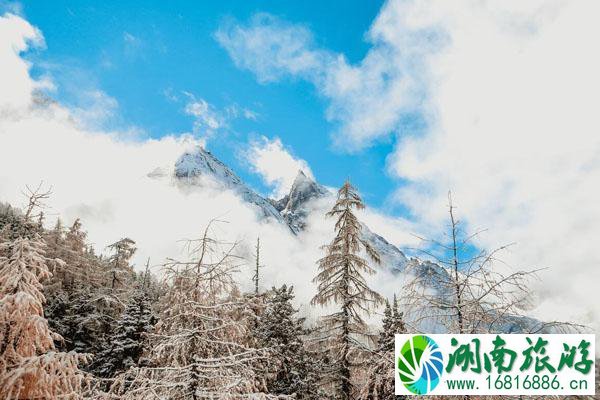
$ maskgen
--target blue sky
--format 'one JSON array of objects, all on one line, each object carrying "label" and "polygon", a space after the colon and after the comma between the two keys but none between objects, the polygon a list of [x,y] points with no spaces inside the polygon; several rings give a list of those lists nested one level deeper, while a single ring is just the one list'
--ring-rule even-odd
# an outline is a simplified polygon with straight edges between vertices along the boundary
[{"label": "blue sky", "polygon": [[326,185],[337,186],[349,175],[370,204],[377,207],[388,205],[386,199],[395,183],[385,172],[385,159],[394,144],[389,140],[380,141],[373,146],[351,154],[332,147],[330,136],[335,124],[325,118],[326,103],[311,84],[300,79],[288,78],[278,82],[262,84],[249,72],[238,68],[215,38],[215,33],[221,24],[231,20],[244,22],[257,12],[267,12],[289,22],[302,24],[312,31],[317,45],[337,53],[343,53],[350,63],[360,62],[370,47],[364,37],[381,6],[381,1],[354,1],[330,2],[263,1],[259,2],[222,1],[216,2],[111,2],[79,1],[37,2],[22,2],[22,14],[43,32],[47,48],[28,56],[35,61],[33,74],[50,74],[59,89],[52,95],[61,102],[77,106],[82,102],[81,89],[101,90],[118,102],[116,115],[103,124],[121,127],[137,126],[153,137],[192,130],[192,118],[183,111],[187,92],[205,100],[220,111],[234,105],[257,113],[256,121],[238,117],[228,122],[228,128],[221,130],[210,140],[208,147],[247,181],[265,193],[269,192],[258,175],[250,172],[237,154],[251,139],[263,135],[269,138],[278,137],[299,157],[308,162],[318,180]]}]

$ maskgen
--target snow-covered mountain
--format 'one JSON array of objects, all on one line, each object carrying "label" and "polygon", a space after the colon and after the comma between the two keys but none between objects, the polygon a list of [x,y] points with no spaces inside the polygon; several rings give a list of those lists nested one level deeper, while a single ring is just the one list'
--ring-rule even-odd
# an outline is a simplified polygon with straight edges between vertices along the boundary
[{"label": "snow-covered mountain", "polygon": [[198,184],[198,178],[205,177],[213,179],[221,184],[226,188],[238,193],[243,200],[255,206],[257,210],[262,217],[267,219],[271,218],[283,224],[287,224],[279,211],[275,208],[271,202],[258,194],[248,186],[227,166],[215,157],[211,152],[199,147],[193,151],[189,151],[180,156],[175,165],[175,177],[185,182],[192,184]]},{"label": "snow-covered mountain", "polygon": [[[288,226],[292,233],[296,235],[303,231],[306,227],[307,218],[312,209],[311,202],[331,195],[333,203],[333,192],[308,177],[303,171],[299,171],[288,194],[277,200],[265,198],[254,191],[239,178],[229,167],[219,160],[209,151],[199,147],[192,151],[185,152],[177,161],[175,165],[175,177],[184,183],[195,185],[203,183],[198,179],[202,177],[212,179],[222,184],[224,188],[230,189],[236,192],[247,202],[255,207],[258,215],[264,218],[270,218]],[[383,266],[394,272],[402,272],[409,261],[405,254],[395,246],[363,224],[362,229],[363,239],[367,241],[377,250],[381,257]],[[441,274],[445,274],[446,270],[430,262],[417,260],[413,258],[410,262],[419,264],[424,274],[430,275],[433,279],[442,280]]]},{"label": "snow-covered mountain", "polygon": [[[211,178],[222,184],[226,188],[235,191],[247,202],[255,206],[259,216],[272,219],[288,226],[291,231],[296,235],[305,229],[307,218],[311,210],[311,202],[332,194],[330,190],[311,179],[303,171],[299,171],[288,194],[278,200],[268,199],[258,194],[242,181],[233,171],[210,152],[202,148],[198,148],[193,151],[186,152],[178,159],[175,165],[175,177],[190,184],[200,184],[197,178],[204,177]],[[363,224],[363,238],[376,248],[381,256],[383,266],[393,271],[402,271],[408,260],[402,251],[381,236],[371,231],[368,226]]]}]

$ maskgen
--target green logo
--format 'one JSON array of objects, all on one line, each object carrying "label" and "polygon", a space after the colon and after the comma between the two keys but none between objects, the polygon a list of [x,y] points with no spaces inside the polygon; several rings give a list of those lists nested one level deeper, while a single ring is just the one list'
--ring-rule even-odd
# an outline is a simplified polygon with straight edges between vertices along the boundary
[{"label": "green logo", "polygon": [[411,393],[418,394],[426,394],[430,392],[438,385],[443,369],[443,356],[436,342],[424,335],[417,335],[406,341],[401,349],[397,359],[397,363],[400,379],[404,385]]}]

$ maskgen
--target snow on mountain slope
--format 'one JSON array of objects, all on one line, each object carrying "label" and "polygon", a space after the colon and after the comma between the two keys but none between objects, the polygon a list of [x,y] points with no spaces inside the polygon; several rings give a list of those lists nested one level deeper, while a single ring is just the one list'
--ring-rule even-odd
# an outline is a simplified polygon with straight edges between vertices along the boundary
[{"label": "snow on mountain slope", "polygon": [[404,253],[395,246],[387,241],[385,238],[373,232],[364,224],[362,224],[362,238],[371,244],[378,252],[381,258],[381,264],[392,270],[392,272],[398,272],[404,270],[408,260]]},{"label": "snow on mountain slope", "polygon": [[258,194],[244,183],[232,170],[206,150],[199,147],[193,151],[185,152],[177,161],[175,165],[175,176],[181,180],[190,184],[197,185],[201,183],[195,178],[204,177],[212,179],[223,185],[223,187],[234,191],[245,201],[256,206],[256,208],[262,218],[271,219],[275,220],[283,224],[287,224],[282,216],[269,201]]},{"label": "snow on mountain slope", "polygon": [[[448,304],[453,303],[455,296],[455,290],[453,284],[454,280],[451,275],[452,271],[428,260],[420,260],[416,258],[412,258],[407,261],[406,269],[410,270],[412,274],[419,278],[427,288],[435,292],[438,297]],[[480,329],[484,332],[495,333],[561,333],[559,329],[551,324],[545,324],[541,321],[536,319],[521,315],[500,314],[500,311],[489,310],[487,315],[497,315],[497,318],[490,318],[489,322],[481,321]],[[442,333],[446,332],[446,327],[435,318],[431,318],[419,322],[419,328],[425,331],[435,333]],[[440,314],[443,315],[448,312],[440,309]]]}]

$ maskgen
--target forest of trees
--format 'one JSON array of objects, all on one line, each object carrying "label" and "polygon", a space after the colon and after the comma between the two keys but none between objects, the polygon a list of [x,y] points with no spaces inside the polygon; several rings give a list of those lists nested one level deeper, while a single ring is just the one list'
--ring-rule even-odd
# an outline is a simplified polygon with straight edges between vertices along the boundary
[{"label": "forest of trees", "polygon": [[[496,332],[503,317],[519,315],[517,306],[528,299],[527,273],[518,272],[505,276],[489,268],[497,252],[483,252],[462,258],[470,236],[461,237],[454,209],[450,202],[450,244],[438,243],[445,251],[430,253],[448,273],[437,294],[425,289],[429,274],[414,274],[399,297],[386,299],[368,285],[366,276],[377,273],[381,255],[361,236],[362,225],[354,211],[365,207],[355,188],[347,181],[338,192],[337,201],[327,216],[336,221],[331,243],[325,244],[314,281],[318,288],[311,303],[315,307],[325,306],[332,312],[309,326],[294,305],[294,287],[287,285],[260,292],[260,240],[256,245],[255,260],[244,260],[239,254],[239,243],[222,241],[214,235],[217,219],[206,226],[199,238],[188,241],[184,260],[166,259],[158,276],[148,270],[137,271],[131,266],[137,243],[131,238],[120,238],[100,252],[89,244],[80,219],[67,227],[59,220],[53,228],[44,228],[43,207],[49,193],[31,192],[27,206],[22,210],[0,203],[0,399],[286,399],[394,399],[394,334],[416,331],[419,322],[432,319],[454,333]],[[235,276],[242,267],[254,268],[253,291],[242,292]],[[375,313],[383,314],[381,327],[367,323]]]}]

